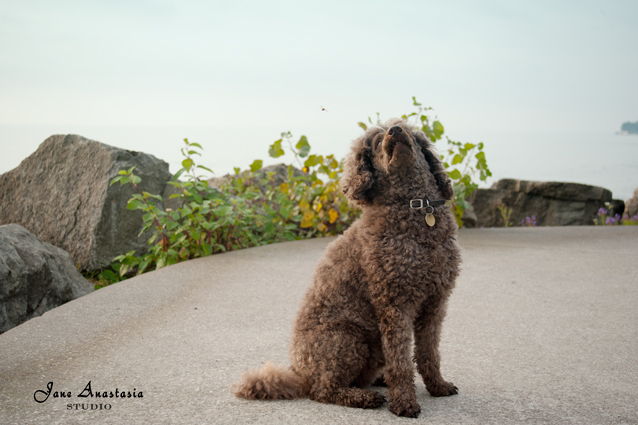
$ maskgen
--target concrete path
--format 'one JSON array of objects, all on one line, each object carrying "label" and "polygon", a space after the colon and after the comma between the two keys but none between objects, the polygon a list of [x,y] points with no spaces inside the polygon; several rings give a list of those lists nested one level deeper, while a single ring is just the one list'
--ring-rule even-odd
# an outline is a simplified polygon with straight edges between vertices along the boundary
[{"label": "concrete path", "polygon": [[[423,412],[418,419],[397,418],[384,407],[372,410],[351,409],[304,400],[269,402],[236,400],[228,390],[244,370],[269,360],[288,365],[287,350],[292,320],[315,265],[330,239],[291,242],[229,253],[172,266],[103,289],[55,309],[0,336],[0,424],[327,424],[429,423],[434,424],[638,424],[638,225],[611,228],[589,227],[463,230],[459,237],[464,250],[464,267],[451,301],[442,341],[443,374],[460,388],[460,395],[433,399],[417,380],[417,393]],[[144,397],[116,398],[78,398],[90,381],[92,392],[128,391]],[[53,382],[52,394],[41,404],[33,396],[44,400],[48,382]],[[70,392],[71,398],[54,398],[55,392]]]}]

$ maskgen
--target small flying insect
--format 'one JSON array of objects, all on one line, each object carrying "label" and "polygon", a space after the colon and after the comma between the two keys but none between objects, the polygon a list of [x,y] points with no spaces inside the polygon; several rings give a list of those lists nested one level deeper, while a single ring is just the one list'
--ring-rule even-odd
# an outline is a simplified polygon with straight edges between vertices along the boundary
[{"label": "small flying insect", "polygon": [[321,110],[324,111],[326,111],[327,113],[326,107],[325,109],[322,105],[321,107]]}]

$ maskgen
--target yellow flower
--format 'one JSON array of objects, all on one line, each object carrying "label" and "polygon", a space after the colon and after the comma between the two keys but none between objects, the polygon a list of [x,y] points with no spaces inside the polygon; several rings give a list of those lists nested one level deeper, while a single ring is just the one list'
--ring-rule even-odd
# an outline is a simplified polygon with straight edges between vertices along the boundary
[{"label": "yellow flower", "polygon": [[330,219],[330,223],[334,223],[337,219],[339,216],[339,215],[334,209],[330,209],[329,213]]}]

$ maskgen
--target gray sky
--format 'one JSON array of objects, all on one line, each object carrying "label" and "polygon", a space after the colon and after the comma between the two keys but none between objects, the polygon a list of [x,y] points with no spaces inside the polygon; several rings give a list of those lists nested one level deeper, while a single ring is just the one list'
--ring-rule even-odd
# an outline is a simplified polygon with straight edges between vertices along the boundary
[{"label": "gray sky", "polygon": [[[0,126],[81,126],[216,127],[248,132],[261,128],[286,130],[311,135],[313,129],[322,134],[344,134],[339,146],[324,141],[321,152],[345,153],[344,143],[359,134],[354,123],[378,111],[387,118],[409,112],[411,95],[434,108],[452,138],[497,130],[509,132],[567,132],[588,131],[614,133],[623,121],[638,120],[638,1],[391,1],[271,1],[253,2],[116,0],[0,1]],[[2,151],[24,157],[35,149],[22,153],[15,138],[2,137],[0,143]],[[264,146],[276,138],[268,136],[262,141]],[[178,156],[179,139],[173,149]]]}]

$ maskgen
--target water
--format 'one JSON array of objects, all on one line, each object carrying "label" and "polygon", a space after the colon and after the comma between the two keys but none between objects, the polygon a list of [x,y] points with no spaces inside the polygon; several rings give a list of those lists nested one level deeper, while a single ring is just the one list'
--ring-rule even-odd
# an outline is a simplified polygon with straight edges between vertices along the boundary
[{"label": "water", "polygon": [[[272,159],[267,156],[268,145],[278,138],[281,131],[291,130],[296,137],[304,134],[308,136],[313,153],[334,154],[340,159],[347,153],[351,140],[361,133],[356,126],[336,128],[217,127],[191,127],[93,126],[18,126],[0,125],[0,174],[14,168],[37,148],[42,141],[52,134],[74,133],[118,147],[150,153],[168,162],[173,173],[180,168],[182,139],[186,137],[203,145],[204,153],[200,163],[212,168],[219,176],[231,171],[236,166],[246,168],[255,159],[263,159],[266,165],[293,159],[287,158]],[[615,199],[627,200],[638,186],[638,136],[619,136],[611,132],[593,132],[571,133],[544,132],[526,133],[459,129],[448,136],[464,142],[484,142],[487,160],[494,176],[483,187],[487,187],[500,178],[513,178],[529,180],[574,182],[601,186],[611,190]],[[439,140],[437,148],[442,149],[445,145]]]},{"label": "water", "polygon": [[592,132],[572,133],[523,133],[485,132],[485,134],[474,134],[475,141],[484,141],[488,163],[493,173],[493,181],[503,178],[514,178],[524,180],[557,181],[580,183],[604,187],[612,191],[614,199],[628,200],[638,186],[638,136],[620,136],[613,133]]}]

